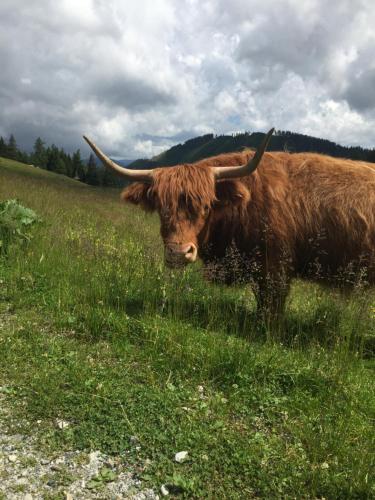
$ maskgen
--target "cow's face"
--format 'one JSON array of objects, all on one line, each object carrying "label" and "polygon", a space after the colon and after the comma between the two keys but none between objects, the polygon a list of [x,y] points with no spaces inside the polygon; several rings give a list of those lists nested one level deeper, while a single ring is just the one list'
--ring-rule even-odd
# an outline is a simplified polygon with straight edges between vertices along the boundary
[{"label": "cow's face", "polygon": [[196,261],[198,254],[199,236],[206,224],[211,207],[207,204],[200,207],[194,207],[190,206],[189,201],[181,197],[176,212],[172,207],[163,205],[158,207],[160,219],[160,231],[164,244],[166,264],[170,267],[180,267]]},{"label": "cow's face", "polygon": [[164,244],[166,264],[170,267],[180,267],[196,261],[198,254],[198,246],[199,236],[205,227],[215,199],[215,180],[212,170],[192,165],[181,165],[181,166],[164,169],[155,169],[153,176],[153,181],[151,185],[137,183],[132,185],[123,192],[123,200],[136,204],[140,204],[146,211],[158,211],[160,219],[160,231]]},{"label": "cow's face", "polygon": [[135,204],[139,204],[149,211],[157,210],[160,216],[161,226],[161,234],[165,247],[165,257],[167,265],[174,267],[181,266],[193,262],[197,259],[199,242],[208,238],[210,226],[210,213],[214,210],[219,217],[228,213],[232,215],[233,209],[237,210],[238,203],[242,208],[240,212],[247,206],[250,196],[248,189],[237,179],[248,176],[256,169],[272,136],[273,128],[266,135],[261,144],[254,155],[246,158],[245,164],[236,164],[221,166],[192,164],[152,170],[137,170],[122,168],[105,155],[91,140],[84,136],[85,140],[104,164],[121,175],[136,182],[124,191],[123,196],[124,200]]},{"label": "cow's face", "polygon": [[208,237],[214,214],[219,217],[228,210],[237,209],[240,202],[244,207],[250,199],[249,191],[237,180],[224,181],[216,183],[211,170],[206,168],[193,165],[183,165],[178,167],[155,170],[154,181],[151,185],[136,183],[124,190],[123,197],[125,201],[141,205],[146,211],[158,211],[160,219],[160,232],[164,243],[165,261],[169,267],[182,267],[197,260],[200,245]]}]

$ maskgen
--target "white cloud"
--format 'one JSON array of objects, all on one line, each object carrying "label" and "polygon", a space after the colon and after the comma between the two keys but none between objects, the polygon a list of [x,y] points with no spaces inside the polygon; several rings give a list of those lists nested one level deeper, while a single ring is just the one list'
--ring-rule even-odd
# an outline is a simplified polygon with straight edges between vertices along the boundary
[{"label": "white cloud", "polygon": [[152,156],[177,141],[203,133],[223,133],[235,130],[260,130],[272,126],[328,138],[343,143],[373,146],[375,141],[375,75],[373,26],[375,22],[375,4],[369,0],[343,0],[337,3],[320,0],[200,0],[157,0],[87,0],[54,2],[50,0],[27,3],[23,0],[1,0],[0,12],[0,134],[14,133],[22,145],[30,146],[37,135],[70,149],[85,148],[81,139],[82,133],[90,134],[107,152],[125,157]]}]

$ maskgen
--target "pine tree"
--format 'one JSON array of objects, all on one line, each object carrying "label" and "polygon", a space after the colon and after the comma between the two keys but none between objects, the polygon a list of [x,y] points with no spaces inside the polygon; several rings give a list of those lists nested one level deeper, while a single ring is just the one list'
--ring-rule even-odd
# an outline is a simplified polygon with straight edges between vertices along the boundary
[{"label": "pine tree", "polygon": [[67,175],[67,168],[63,158],[62,158],[60,154],[55,164],[54,172],[61,174]]},{"label": "pine tree", "polygon": [[72,161],[70,155],[68,154],[61,148],[59,152],[59,155],[64,164],[64,175],[66,175],[72,177]]},{"label": "pine tree", "polygon": [[65,162],[67,170],[67,175],[70,177],[74,177],[73,172],[73,163],[72,158],[69,154],[65,154]]},{"label": "pine tree", "polygon": [[96,163],[95,158],[93,154],[90,154],[90,155],[87,167],[87,172],[85,182],[92,185],[99,185],[100,181],[98,173],[98,169]]},{"label": "pine tree", "polygon": [[366,160],[366,161],[370,162],[375,163],[375,149],[372,149],[368,154]]},{"label": "pine tree", "polygon": [[27,164],[31,163],[30,162],[30,157],[27,153],[22,151],[18,151],[17,157],[17,161]]},{"label": "pine tree", "polygon": [[33,164],[42,168],[46,168],[47,166],[47,152],[45,146],[45,144],[39,136],[35,141],[34,145],[33,152],[31,156],[31,160]]},{"label": "pine tree", "polygon": [[110,187],[122,185],[121,184],[122,179],[120,177],[113,173],[113,171],[108,168],[105,168],[102,170],[101,183],[104,186],[112,186]]},{"label": "pine tree", "polygon": [[5,157],[7,156],[7,145],[4,139],[0,135],[0,156]]},{"label": "pine tree", "polygon": [[52,146],[47,149],[47,161],[46,166],[47,170],[49,170],[55,172],[56,170],[58,161],[60,156],[59,155],[59,151],[57,147],[53,144]]},{"label": "pine tree", "polygon": [[15,138],[13,134],[11,134],[7,145],[7,157],[10,159],[17,160],[18,156],[18,149],[17,144]]},{"label": "pine tree", "polygon": [[124,178],[119,176],[113,172],[114,171],[107,168],[103,168],[101,171],[101,182],[102,186],[119,187],[124,187],[127,183],[128,182],[124,180]]},{"label": "pine tree", "polygon": [[86,171],[86,170],[80,155],[80,151],[79,149],[73,154],[72,159],[72,177],[80,180],[85,183]]}]

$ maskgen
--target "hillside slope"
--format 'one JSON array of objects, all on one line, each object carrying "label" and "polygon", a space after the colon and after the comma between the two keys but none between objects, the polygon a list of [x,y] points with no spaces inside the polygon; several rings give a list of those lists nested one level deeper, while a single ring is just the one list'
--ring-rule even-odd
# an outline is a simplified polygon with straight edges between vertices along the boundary
[{"label": "hillside slope", "polygon": [[22,163],[6,158],[0,157],[0,172],[5,173],[22,176],[25,179],[29,178],[32,179],[38,179],[48,181],[52,184],[55,183],[61,183],[66,186],[75,187],[81,186],[85,189],[86,185],[76,180],[70,178],[66,176],[33,166]]}]

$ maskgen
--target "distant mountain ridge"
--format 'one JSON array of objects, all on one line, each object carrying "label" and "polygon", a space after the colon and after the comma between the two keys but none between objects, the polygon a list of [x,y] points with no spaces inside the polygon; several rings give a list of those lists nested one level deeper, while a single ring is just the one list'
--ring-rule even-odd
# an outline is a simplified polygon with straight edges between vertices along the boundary
[{"label": "distant mountain ridge", "polygon": [[123,159],[119,160],[113,160],[120,165],[126,167],[135,161],[134,159],[128,160],[130,159]]},{"label": "distant mountain ridge", "polygon": [[[121,166],[126,167],[135,161],[134,159],[117,159],[112,157],[111,159]],[[83,159],[84,164],[87,165],[89,161],[89,159],[88,157]],[[99,161],[98,164],[98,168],[102,168],[102,165]]]},{"label": "distant mountain ridge", "polygon": [[[187,140],[182,144],[177,144],[164,152],[150,159],[138,159],[127,165],[131,168],[144,169],[162,166],[170,166],[183,163],[191,163],[211,156],[241,150],[245,148],[257,148],[265,134],[258,132],[250,133],[246,132],[232,135],[220,135],[208,134]],[[342,146],[331,141],[302,134],[295,133],[288,131],[276,131],[269,144],[268,151],[312,152],[357,160],[375,162],[375,150],[363,148],[359,146],[353,147]]]}]

